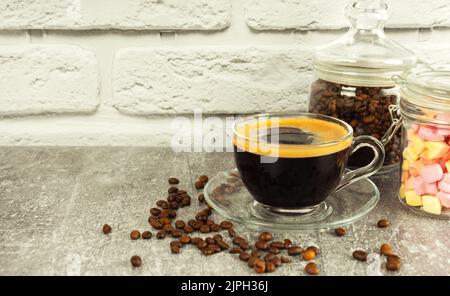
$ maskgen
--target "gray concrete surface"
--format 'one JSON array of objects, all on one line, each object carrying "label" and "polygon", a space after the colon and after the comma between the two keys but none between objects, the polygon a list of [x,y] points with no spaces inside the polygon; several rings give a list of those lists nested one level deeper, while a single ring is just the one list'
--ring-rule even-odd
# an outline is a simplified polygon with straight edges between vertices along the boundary
[{"label": "gray concrete surface", "polygon": [[[180,255],[171,255],[168,247],[170,239],[160,241],[155,239],[132,241],[128,237],[132,229],[151,230],[147,221],[149,210],[157,200],[166,196],[168,176],[177,176],[181,181],[180,188],[185,188],[194,198],[197,192],[192,185],[196,177],[201,174],[213,176],[216,172],[234,167],[232,155],[224,153],[195,153],[175,154],[170,149],[158,148],[35,148],[3,147],[0,151],[0,275],[250,275],[254,273],[235,256],[224,252],[207,258],[192,247],[185,248]],[[417,216],[401,206],[395,196],[396,174],[389,174],[374,178],[381,191],[381,201],[371,213],[360,221],[348,227],[348,234],[344,237],[336,237],[331,229],[309,233],[275,233],[276,238],[288,237],[301,246],[317,245],[323,251],[316,261],[321,267],[322,275],[450,275],[450,222]],[[390,243],[403,262],[400,272],[394,273],[379,267],[380,263],[363,263],[352,260],[352,250],[361,249],[374,253],[384,241]],[[296,258],[292,264],[282,266],[273,275],[304,275],[303,267],[306,263]],[[179,216],[184,219],[190,218],[200,208],[195,201],[190,208],[179,210]],[[141,268],[133,269],[130,265],[130,257],[136,253],[144,260]],[[249,239],[255,239],[257,232],[237,225],[238,232]],[[385,216],[393,223],[386,229],[376,228],[376,222]],[[100,231],[104,223],[111,224],[113,231],[108,237]],[[216,220],[222,219],[214,214]]]}]

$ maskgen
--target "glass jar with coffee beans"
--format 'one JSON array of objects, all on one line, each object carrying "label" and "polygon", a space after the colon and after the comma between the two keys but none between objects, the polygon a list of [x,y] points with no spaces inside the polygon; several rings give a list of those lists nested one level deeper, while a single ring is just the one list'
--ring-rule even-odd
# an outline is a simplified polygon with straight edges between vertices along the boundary
[{"label": "glass jar with coffee beans", "polygon": [[[393,123],[389,107],[396,104],[399,94],[399,88],[391,78],[411,69],[415,64],[417,59],[414,54],[387,37],[384,32],[384,25],[389,16],[388,7],[384,0],[358,0],[347,6],[345,11],[351,25],[349,31],[342,37],[334,42],[319,49],[316,53],[314,59],[315,80],[311,86],[309,112],[323,114],[335,117],[345,121],[353,127],[355,136],[369,135],[381,140]],[[384,165],[384,169],[394,169],[401,158],[400,133],[397,133],[386,145],[386,157]],[[369,149],[362,148],[349,159],[349,166],[354,167],[361,167],[367,165],[373,158],[373,152]]]}]

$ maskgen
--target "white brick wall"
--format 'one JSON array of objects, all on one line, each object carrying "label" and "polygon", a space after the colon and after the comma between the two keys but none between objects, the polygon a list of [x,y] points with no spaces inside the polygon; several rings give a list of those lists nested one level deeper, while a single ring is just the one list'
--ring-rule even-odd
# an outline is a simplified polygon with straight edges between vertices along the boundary
[{"label": "white brick wall", "polygon": [[[311,69],[311,56],[317,46],[331,41],[342,34],[341,28],[346,26],[346,21],[340,12],[348,0],[188,0],[1,0],[0,5],[0,145],[168,145],[174,132],[170,126],[175,115],[192,114],[194,109],[200,109],[208,116],[272,111],[277,112],[305,110],[309,85],[313,76]],[[392,0],[393,15],[388,24],[390,36],[414,50],[422,60],[437,68],[450,68],[450,0]]]}]

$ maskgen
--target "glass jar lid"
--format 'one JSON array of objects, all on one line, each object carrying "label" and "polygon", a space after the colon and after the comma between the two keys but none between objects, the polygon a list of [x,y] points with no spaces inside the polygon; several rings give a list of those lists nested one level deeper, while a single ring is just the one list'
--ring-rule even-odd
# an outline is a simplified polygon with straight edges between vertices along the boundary
[{"label": "glass jar lid", "polygon": [[[441,71],[422,70],[418,71],[411,71],[401,76],[395,77],[394,80],[402,86],[402,95],[400,101],[402,111],[406,116],[418,118],[422,117],[426,120],[430,120],[430,116],[442,113],[450,114],[450,71]],[[446,121],[438,123],[449,124],[450,123]],[[437,122],[440,120],[438,119],[432,121]]]},{"label": "glass jar lid", "polygon": [[386,36],[383,28],[389,16],[389,8],[384,0],[360,0],[351,2],[346,8],[345,13],[351,24],[349,31],[342,37],[332,43],[320,48],[315,55],[314,60],[316,69],[320,78],[337,83],[359,86],[395,86],[391,76],[410,70],[417,60],[416,56],[411,52]]}]

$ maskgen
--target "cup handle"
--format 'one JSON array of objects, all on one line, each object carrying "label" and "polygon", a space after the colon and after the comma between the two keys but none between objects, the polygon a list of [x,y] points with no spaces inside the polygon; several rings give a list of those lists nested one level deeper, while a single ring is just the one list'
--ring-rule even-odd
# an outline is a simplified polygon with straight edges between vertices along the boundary
[{"label": "cup handle", "polygon": [[345,173],[341,181],[336,190],[339,190],[363,178],[368,177],[376,173],[382,166],[384,162],[385,155],[385,151],[384,146],[381,142],[373,137],[369,136],[360,136],[354,139],[352,147],[351,155],[361,148],[366,147],[370,147],[374,152],[375,156],[371,163],[364,167],[349,171]]}]

